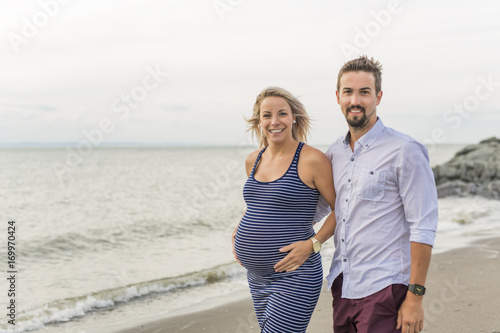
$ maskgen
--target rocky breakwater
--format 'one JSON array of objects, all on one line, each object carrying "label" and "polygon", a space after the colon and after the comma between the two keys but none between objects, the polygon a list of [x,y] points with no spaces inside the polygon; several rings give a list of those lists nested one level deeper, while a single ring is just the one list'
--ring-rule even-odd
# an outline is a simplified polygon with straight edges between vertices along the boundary
[{"label": "rocky breakwater", "polygon": [[478,144],[468,146],[457,152],[453,158],[446,163],[433,168],[438,193],[438,197],[475,195],[500,200],[500,139],[493,137],[482,141]]}]

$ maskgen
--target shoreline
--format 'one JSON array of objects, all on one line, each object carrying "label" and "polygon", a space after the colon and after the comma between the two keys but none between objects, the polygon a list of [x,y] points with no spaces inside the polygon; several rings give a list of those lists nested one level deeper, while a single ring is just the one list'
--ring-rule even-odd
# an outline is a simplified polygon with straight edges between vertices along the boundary
[{"label": "shoreline", "polygon": [[[495,288],[500,272],[500,238],[481,239],[463,248],[456,249],[432,255],[426,286],[427,292],[424,298],[425,320],[424,332],[500,332],[500,288]],[[253,310],[252,302],[248,291],[246,298],[242,292],[227,299],[227,303],[209,308],[211,303],[217,304],[213,300],[207,304],[181,310],[169,315],[145,322],[129,322],[120,327],[109,327],[107,332],[120,333],[180,333],[203,332],[236,333],[241,332],[256,333],[260,332]],[[331,295],[324,284],[317,306],[313,314],[307,332],[332,332],[331,303]]]}]

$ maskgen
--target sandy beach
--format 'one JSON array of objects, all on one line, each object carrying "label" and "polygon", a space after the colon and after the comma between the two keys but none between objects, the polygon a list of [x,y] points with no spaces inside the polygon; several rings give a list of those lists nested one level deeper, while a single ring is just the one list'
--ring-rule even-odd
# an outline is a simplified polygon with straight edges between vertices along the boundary
[{"label": "sandy beach", "polygon": [[[469,247],[433,255],[426,285],[427,291],[424,301],[426,319],[424,332],[462,332],[466,333],[475,332],[500,332],[500,288],[497,283],[500,275],[500,238],[478,241]],[[232,302],[206,310],[173,316],[146,323],[138,323],[126,328],[121,328],[115,333],[184,333],[199,332],[222,333],[256,333],[260,331],[254,314],[250,297],[241,300]],[[331,295],[324,287],[307,332],[332,332],[331,305]]]}]

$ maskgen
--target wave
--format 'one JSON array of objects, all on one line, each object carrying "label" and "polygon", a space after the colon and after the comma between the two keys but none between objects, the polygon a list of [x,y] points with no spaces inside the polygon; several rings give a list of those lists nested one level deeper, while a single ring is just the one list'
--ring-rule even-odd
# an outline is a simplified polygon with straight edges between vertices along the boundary
[{"label": "wave", "polygon": [[95,292],[82,296],[58,300],[49,303],[31,307],[18,313],[16,317],[16,326],[8,324],[6,319],[0,320],[0,331],[5,333],[16,332],[16,333],[40,329],[46,325],[67,322],[74,318],[84,316],[92,312],[110,309],[133,300],[158,294],[181,291],[186,289],[243,277],[244,271],[237,263],[230,263],[178,276],[158,279]]},{"label": "wave", "polygon": [[114,227],[103,227],[66,232],[52,235],[48,235],[44,237],[33,235],[28,243],[27,241],[20,250],[20,255],[30,259],[42,259],[68,257],[73,257],[81,253],[85,253],[89,251],[114,251],[128,247],[133,246],[133,242],[137,243],[146,242],[151,242],[151,239],[156,239],[179,235],[188,231],[186,226],[176,226],[175,223],[167,223],[170,221],[159,221],[139,220],[126,226]]}]

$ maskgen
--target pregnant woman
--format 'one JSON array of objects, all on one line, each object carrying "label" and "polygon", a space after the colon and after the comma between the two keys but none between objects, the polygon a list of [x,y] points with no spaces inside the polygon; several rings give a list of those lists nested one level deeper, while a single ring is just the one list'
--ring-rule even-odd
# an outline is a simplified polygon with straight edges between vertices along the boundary
[{"label": "pregnant woman", "polygon": [[245,162],[248,178],[244,186],[243,193],[247,208],[243,217],[233,234],[233,250],[236,260],[247,269],[247,276],[257,318],[262,332],[305,332],[318,299],[322,287],[323,273],[320,252],[321,244],[333,235],[336,224],[333,211],[328,217],[316,235],[312,225],[320,193],[334,210],[335,195],[330,161],[322,152],[304,143],[309,131],[309,118],[302,103],[287,91],[278,87],[264,89],[257,97],[252,116],[248,121],[250,129],[258,140],[261,148],[248,156]]}]

